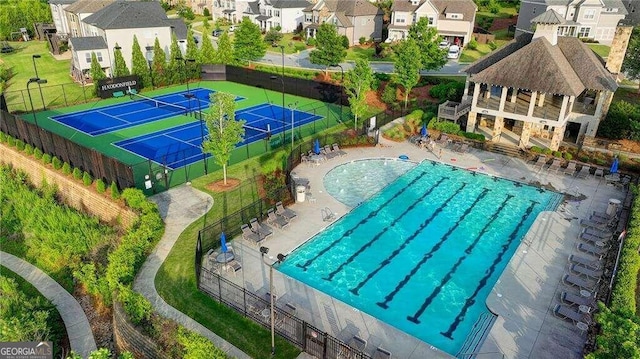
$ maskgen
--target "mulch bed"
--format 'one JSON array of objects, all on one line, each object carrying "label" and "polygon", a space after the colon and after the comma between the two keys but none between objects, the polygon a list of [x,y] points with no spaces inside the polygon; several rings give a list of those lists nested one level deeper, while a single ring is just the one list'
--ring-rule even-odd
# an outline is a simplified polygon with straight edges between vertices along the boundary
[{"label": "mulch bed", "polygon": [[231,178],[227,178],[227,182],[225,185],[223,180],[218,180],[220,181],[210,183],[206,185],[206,188],[214,192],[224,192],[232,190],[236,188],[240,185],[241,181],[239,179]]},{"label": "mulch bed", "polygon": [[517,16],[514,16],[510,18],[497,18],[493,20],[492,25],[489,29],[490,32],[500,30],[507,29],[509,26],[514,25],[517,23]]}]

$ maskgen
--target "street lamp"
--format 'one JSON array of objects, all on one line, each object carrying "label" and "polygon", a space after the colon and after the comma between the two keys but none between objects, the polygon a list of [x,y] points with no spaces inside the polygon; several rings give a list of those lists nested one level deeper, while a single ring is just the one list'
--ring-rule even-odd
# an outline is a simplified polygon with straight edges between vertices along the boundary
[{"label": "street lamp", "polygon": [[36,77],[29,79],[29,80],[27,84],[27,90],[32,112],[33,118],[35,125],[39,127],[35,113],[31,95],[30,93],[29,86],[32,83],[37,83],[38,85],[47,83],[47,79],[41,79],[37,77]]},{"label": "street lamp", "polygon": [[344,71],[343,67],[339,64],[335,64],[331,66],[335,66],[340,67],[341,71],[341,90],[339,102],[340,110],[340,122],[343,122],[343,114],[342,103],[344,95]]},{"label": "street lamp", "polygon": [[291,149],[293,153],[294,143],[294,112],[298,105],[298,101],[294,102],[296,103],[292,103],[288,105],[289,108],[291,112],[291,130],[292,134],[291,145]]},{"label": "street lamp", "polygon": [[115,51],[120,50],[121,50],[121,48],[120,46],[116,46],[114,47],[113,58],[111,62],[111,66],[110,70],[111,76],[112,79],[116,77],[117,74],[114,73],[115,67]]},{"label": "street lamp", "polygon": [[146,58],[148,63],[150,79],[152,88],[154,87],[153,84],[152,61],[153,63],[153,47],[151,46],[147,46],[145,47],[146,53]]},{"label": "street lamp", "polygon": [[195,97],[197,101],[198,107],[198,117],[200,122],[201,136],[201,146],[203,154],[203,162],[205,173],[206,174],[208,174],[208,171],[206,159],[206,154],[204,151],[204,124],[202,116],[201,103],[199,98]]},{"label": "street lamp", "polygon": [[187,76],[186,66],[187,62],[191,62],[194,63],[196,59],[189,59],[181,57],[175,57],[175,60],[182,61],[183,63],[183,73],[186,84],[187,89],[187,93],[184,95],[188,100],[188,113],[190,110],[190,102],[191,98],[195,97],[195,95],[191,94],[189,88],[189,80]]},{"label": "street lamp", "polygon": [[[285,108],[285,85],[283,76],[280,76],[280,78],[282,86],[282,121],[283,127],[285,123],[286,123],[284,110]],[[274,80],[278,79],[278,76],[271,75],[269,79]],[[281,142],[284,142],[284,137],[283,138]],[[285,136],[284,135],[284,131],[283,129],[283,136]],[[293,152],[293,148],[292,146],[292,150]]]},{"label": "street lamp", "polygon": [[270,264],[265,261],[264,256],[269,252],[269,248],[265,247],[260,247],[260,251],[263,263],[269,266],[269,290],[270,302],[271,336],[271,356],[275,356],[275,320],[274,305],[273,270],[273,266],[284,261],[286,257],[283,254],[279,253],[275,261],[271,255],[269,258],[273,262]]},{"label": "street lamp", "polygon": [[[35,76],[36,79],[39,79],[39,77],[38,73],[35,59],[37,58],[41,58],[41,55],[37,54],[33,54],[35,55],[32,55],[32,59],[34,68]],[[41,88],[40,84],[38,81],[38,85],[42,103],[43,105],[43,110],[46,110],[46,107]]]}]

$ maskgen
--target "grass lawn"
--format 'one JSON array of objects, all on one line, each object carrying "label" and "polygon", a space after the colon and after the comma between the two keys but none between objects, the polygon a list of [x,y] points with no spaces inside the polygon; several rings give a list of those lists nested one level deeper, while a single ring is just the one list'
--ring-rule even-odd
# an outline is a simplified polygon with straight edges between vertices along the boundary
[{"label": "grass lawn", "polygon": [[588,44],[586,45],[590,48],[597,54],[601,57],[606,59],[608,57],[610,50],[610,46],[599,44]]},{"label": "grass lawn", "polygon": [[[472,50],[468,48],[463,49],[459,59],[459,63],[469,63],[474,61],[488,54],[493,51],[488,44],[478,44],[476,50]],[[495,41],[499,48],[505,45],[509,41],[503,40],[497,40]]]},{"label": "grass lawn", "polygon": [[346,59],[348,61],[354,61],[359,58],[363,58],[368,60],[371,62],[387,62],[394,61],[390,58],[381,58],[375,57],[375,46],[366,47],[354,46],[347,50],[347,54]]},{"label": "grass lawn", "polygon": [[613,101],[621,101],[621,100],[640,106],[640,95],[638,92],[638,87],[634,88],[620,88],[615,92]]},{"label": "grass lawn", "polygon": [[[47,107],[57,107],[62,106],[66,103],[70,104],[80,101],[84,96],[82,86],[74,83],[70,75],[70,60],[56,60],[48,49],[45,41],[32,41],[28,42],[9,42],[17,51],[3,55],[1,60],[11,69],[13,77],[8,82],[8,87],[5,93],[10,111],[31,111],[27,91],[21,91],[26,89],[29,79],[35,77],[32,55],[39,54],[42,58],[35,59],[39,77],[48,81],[48,83],[41,85],[44,100]],[[35,110],[43,107],[37,84],[31,84],[29,88]],[[92,86],[85,88],[87,98],[91,98]]]},{"label": "grass lawn", "polygon": [[297,40],[292,39],[295,37],[301,37],[292,33],[284,33],[282,39],[277,43],[279,46],[277,47],[269,46],[267,49],[268,52],[281,53],[280,46],[283,46],[284,46],[285,54],[293,54],[303,50],[307,49],[307,46],[304,40],[305,39]]},{"label": "grass lawn", "polygon": [[[158,292],[166,302],[183,312],[254,358],[270,358],[270,331],[221,304],[197,290],[194,275],[194,247],[198,232],[203,226],[204,216],[193,223],[182,233],[156,276],[155,283]],[[208,223],[240,209],[243,203],[237,191],[225,193],[214,193],[206,190],[205,185],[222,177],[222,173],[220,171],[195,179],[191,184],[196,188],[210,194],[214,199],[214,206],[207,215]],[[261,168],[270,166],[259,158],[254,158],[228,168],[228,176],[242,180],[252,179]],[[276,358],[295,358],[301,351],[276,335]],[[247,193],[243,190],[244,205],[256,199],[256,193]],[[278,157],[271,154],[263,158]]]}]

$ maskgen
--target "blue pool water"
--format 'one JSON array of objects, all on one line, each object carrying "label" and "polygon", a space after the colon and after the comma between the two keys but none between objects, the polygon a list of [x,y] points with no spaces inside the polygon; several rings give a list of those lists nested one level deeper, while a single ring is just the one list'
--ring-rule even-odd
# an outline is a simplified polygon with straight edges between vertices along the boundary
[{"label": "blue pool water", "polygon": [[[415,167],[290,254],[278,268],[282,272],[453,355],[459,350],[479,316],[487,311],[485,303],[487,296],[524,236],[540,212],[555,209],[562,197],[558,193],[425,160]],[[350,180],[360,181],[356,166],[363,166],[359,160],[339,167],[345,182],[352,171],[357,174]]]}]

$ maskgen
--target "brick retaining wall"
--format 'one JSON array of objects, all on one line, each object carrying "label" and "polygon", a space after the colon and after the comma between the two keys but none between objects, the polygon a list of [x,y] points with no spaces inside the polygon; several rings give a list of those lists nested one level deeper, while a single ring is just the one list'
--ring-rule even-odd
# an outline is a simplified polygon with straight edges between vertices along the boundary
[{"label": "brick retaining wall", "polygon": [[118,301],[114,301],[113,312],[113,334],[117,350],[121,353],[125,351],[131,352],[138,359],[148,358],[153,359],[171,359],[161,351],[155,342],[137,330],[133,324],[128,321],[126,314]]},{"label": "brick retaining wall", "polygon": [[45,166],[42,162],[15,149],[4,144],[0,144],[0,162],[12,165],[15,169],[20,169],[27,173],[32,183],[39,187],[45,178],[48,184],[54,184],[58,189],[58,193],[61,199],[68,205],[79,210],[98,217],[104,222],[111,223],[118,221],[126,228],[130,226],[136,218],[136,214],[132,211],[119,205],[103,195],[97,193],[70,177],[65,175],[49,166]]}]

